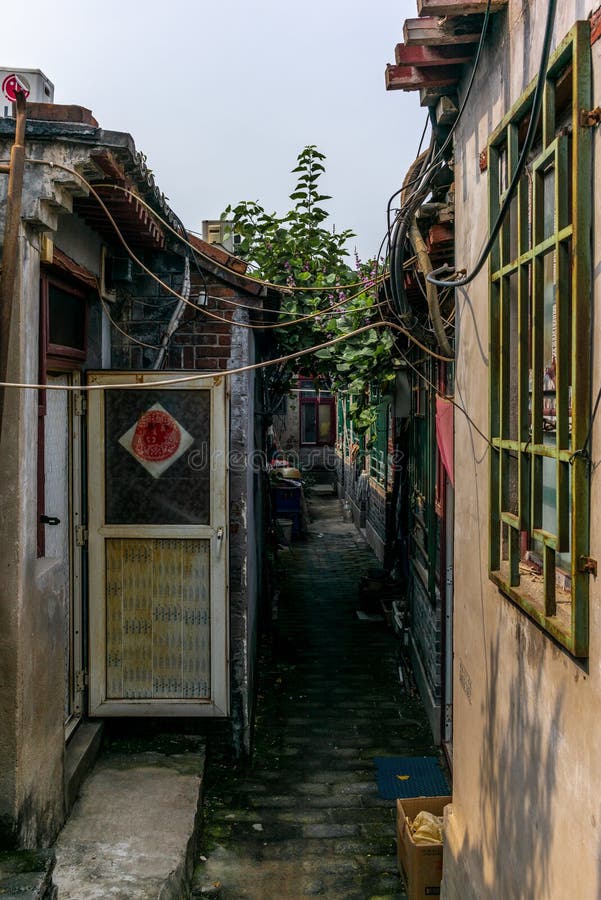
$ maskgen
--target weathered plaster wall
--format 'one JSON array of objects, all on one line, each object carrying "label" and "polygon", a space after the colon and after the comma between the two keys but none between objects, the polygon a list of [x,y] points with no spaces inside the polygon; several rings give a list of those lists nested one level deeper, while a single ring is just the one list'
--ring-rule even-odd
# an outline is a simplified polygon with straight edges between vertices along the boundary
[{"label": "weathered plaster wall", "polygon": [[280,449],[284,451],[292,451],[293,455],[292,458],[296,465],[298,454],[300,439],[300,418],[298,393],[292,393],[283,398],[283,404],[279,407],[274,416],[273,421],[274,432]]},{"label": "weathered plaster wall", "polygon": [[[34,391],[8,391],[1,447],[3,475],[0,491],[1,527],[5,533],[0,536],[0,595],[7,628],[1,627],[3,676],[0,680],[0,785],[0,820],[2,824],[0,839],[30,847],[50,843],[63,823],[65,654],[66,598],[62,561],[37,557],[37,457],[38,397]],[[26,168],[22,215],[24,225],[21,243],[21,283],[13,314],[10,374],[16,381],[38,382],[39,350],[38,342],[40,263],[39,247],[41,231],[45,231],[65,253],[97,274],[100,270],[100,240],[88,230],[84,236],[71,221],[72,191],[80,189],[70,176],[58,170],[34,166]],[[53,161],[75,166],[80,160],[81,150],[68,145],[53,145]],[[94,358],[101,356],[99,310],[97,305],[90,312],[89,328]],[[28,152],[35,156],[48,151],[32,145]]]},{"label": "weathered plaster wall", "polygon": [[[488,499],[488,447],[461,413],[455,413],[455,451],[456,495],[455,538],[454,701],[453,804],[447,815],[443,891],[446,900],[496,900],[500,898],[573,898],[596,900],[601,894],[601,756],[601,621],[599,581],[590,580],[590,658],[585,664],[576,662],[495,589],[487,574]],[[471,269],[487,232],[487,175],[479,172],[478,159],[490,133],[536,73],[547,4],[544,0],[510,0],[507,13],[498,14],[467,111],[457,133],[456,189],[456,263]],[[479,429],[488,432],[488,292],[486,268],[468,288],[457,295],[458,352],[456,393]],[[601,385],[601,363],[599,351],[601,230],[597,220],[594,232],[594,286],[593,397]],[[562,0],[558,5],[554,45],[565,36],[576,19],[586,18],[594,4],[580,0]],[[601,558],[601,476],[597,468],[592,478],[591,556]],[[592,106],[600,102],[601,45],[592,47],[596,75]],[[595,197],[601,189],[600,135],[595,133]],[[598,418],[593,435],[593,458],[599,458],[601,423]]]},{"label": "weathered plaster wall", "polygon": [[80,265],[99,278],[101,273],[102,246],[103,242],[99,235],[86,225],[83,219],[76,215],[62,215],[59,219],[57,229],[53,236],[55,246]]},{"label": "weathered plaster wall", "polygon": [[[0,843],[33,847],[51,843],[63,821],[65,622],[66,599],[62,585],[62,567],[55,559],[37,559],[37,453],[38,397],[34,391],[7,390],[1,441],[2,477],[0,484],[0,777]],[[26,166],[23,196],[20,279],[12,319],[9,380],[37,383],[39,358],[38,329],[39,318],[40,234],[45,230],[55,239],[61,215],[71,213],[73,190],[81,190],[78,182],[64,172],[44,166]],[[82,150],[70,145],[47,147],[29,145],[27,154],[36,157],[52,152],[54,161],[75,166],[80,160]],[[0,179],[0,232],[4,229],[6,179]],[[2,140],[1,155],[6,159],[10,150],[10,140]],[[64,232],[59,244],[69,254],[69,236]],[[71,247],[71,256],[79,252]]]},{"label": "weathered plaster wall", "polygon": [[[64,732],[63,727],[65,602],[59,574],[53,560],[36,560],[37,484],[37,395],[32,391],[7,391],[0,449],[4,473],[0,485],[0,618],[0,654],[2,673],[0,688],[0,843],[34,846],[51,843],[63,821],[63,774]],[[30,233],[20,241],[21,269],[20,297],[13,310],[9,379],[37,382],[38,368],[39,251],[37,236]]]}]

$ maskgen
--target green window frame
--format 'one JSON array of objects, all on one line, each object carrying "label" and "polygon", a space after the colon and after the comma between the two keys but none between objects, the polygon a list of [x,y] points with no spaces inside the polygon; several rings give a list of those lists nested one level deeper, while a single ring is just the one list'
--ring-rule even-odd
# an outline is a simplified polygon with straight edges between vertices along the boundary
[{"label": "green window frame", "polygon": [[440,520],[436,513],[436,473],[437,451],[435,419],[435,394],[434,387],[437,377],[437,369],[433,359],[416,358],[413,364],[412,393],[412,410],[409,439],[409,470],[408,474],[410,502],[409,507],[410,563],[412,571],[420,581],[434,608],[440,599],[437,582],[437,569],[439,556]]},{"label": "green window frame", "polygon": [[[591,333],[591,130],[582,121],[581,111],[591,108],[590,25],[579,21],[552,55],[547,70],[539,136],[492,253],[489,266],[490,386],[490,491],[489,576],[498,588],[576,657],[588,656],[589,463],[583,451],[590,425]],[[489,221],[494,222],[517,163],[534,93],[534,81],[489,139]]]},{"label": "green window frame", "polygon": [[377,412],[375,421],[369,431],[369,476],[380,485],[386,488],[388,483],[389,467],[388,440],[389,442],[391,398],[381,398],[379,390],[372,388],[370,392],[370,399],[373,404],[377,404]]}]

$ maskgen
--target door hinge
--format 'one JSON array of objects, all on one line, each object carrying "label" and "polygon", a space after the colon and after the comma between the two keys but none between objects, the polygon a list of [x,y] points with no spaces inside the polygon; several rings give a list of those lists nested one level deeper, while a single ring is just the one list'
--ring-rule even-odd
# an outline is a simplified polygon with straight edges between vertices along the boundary
[{"label": "door hinge", "polygon": [[597,560],[591,557],[587,556],[579,556],[579,571],[584,574],[593,575],[595,578],[597,575]]},{"label": "door hinge", "polygon": [[88,681],[88,674],[86,670],[80,670],[75,673],[75,688],[77,692],[83,691],[87,687]]},{"label": "door hinge", "polygon": [[82,525],[75,525],[75,538],[76,546],[81,547],[86,547],[88,540],[88,530],[86,526]]},{"label": "door hinge", "polygon": [[75,393],[73,410],[75,415],[80,416],[85,416],[87,412],[87,398],[85,394],[81,391]]}]

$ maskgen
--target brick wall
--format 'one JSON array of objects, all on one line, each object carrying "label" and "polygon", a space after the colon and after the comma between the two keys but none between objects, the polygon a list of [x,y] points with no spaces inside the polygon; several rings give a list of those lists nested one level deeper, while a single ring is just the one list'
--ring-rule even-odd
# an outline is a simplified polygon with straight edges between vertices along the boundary
[{"label": "brick wall", "polygon": [[[207,274],[206,285],[209,298],[206,307],[195,309],[186,305],[178,329],[171,339],[164,368],[211,370],[227,369],[231,354],[231,323],[236,307],[223,301],[231,300],[243,303],[249,301],[232,289]],[[119,288],[116,303],[110,312],[122,329],[134,338],[151,346],[143,347],[133,343],[124,335],[114,331],[113,344],[113,368],[151,368],[157,355],[162,336],[177,305],[177,298],[146,274],[141,273],[135,276],[132,283]],[[181,292],[183,281],[183,261],[174,255],[158,253],[152,270],[175,291]],[[191,271],[191,303],[196,302],[199,292],[205,289],[205,282],[197,272]],[[219,321],[202,312],[203,308],[228,322]]]}]

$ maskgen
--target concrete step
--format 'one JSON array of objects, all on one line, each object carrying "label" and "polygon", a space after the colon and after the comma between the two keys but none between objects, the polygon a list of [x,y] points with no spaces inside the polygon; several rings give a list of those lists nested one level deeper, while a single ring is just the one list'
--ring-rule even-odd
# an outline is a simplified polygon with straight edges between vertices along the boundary
[{"label": "concrete step", "polygon": [[189,736],[183,753],[176,743],[173,753],[148,750],[133,752],[108,752],[101,756],[86,782],[55,847],[57,861],[54,876],[61,900],[147,900],[181,900],[189,896],[194,860],[198,850],[202,780],[204,769],[204,742],[196,736]]}]

